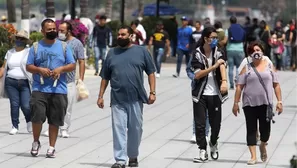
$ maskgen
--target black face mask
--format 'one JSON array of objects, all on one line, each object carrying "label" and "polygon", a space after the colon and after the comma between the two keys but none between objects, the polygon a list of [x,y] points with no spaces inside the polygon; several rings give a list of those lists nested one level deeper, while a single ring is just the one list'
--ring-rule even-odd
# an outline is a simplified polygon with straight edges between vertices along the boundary
[{"label": "black face mask", "polygon": [[51,32],[46,32],[46,38],[50,40],[54,40],[57,36],[57,32],[55,31],[49,31]]},{"label": "black face mask", "polygon": [[123,38],[125,39],[119,38],[117,40],[117,45],[123,48],[128,46],[130,43],[130,39],[128,38]]}]

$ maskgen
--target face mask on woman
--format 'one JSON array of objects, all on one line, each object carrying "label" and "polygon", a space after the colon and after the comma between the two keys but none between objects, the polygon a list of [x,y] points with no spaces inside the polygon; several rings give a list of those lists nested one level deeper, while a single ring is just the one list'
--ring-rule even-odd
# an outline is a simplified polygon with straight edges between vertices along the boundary
[{"label": "face mask on woman", "polygon": [[25,47],[26,45],[26,43],[24,41],[20,40],[16,40],[15,42],[15,46],[18,47]]},{"label": "face mask on woman", "polygon": [[251,57],[256,60],[261,60],[263,56],[263,52],[259,51],[255,51],[255,52],[251,54]]}]

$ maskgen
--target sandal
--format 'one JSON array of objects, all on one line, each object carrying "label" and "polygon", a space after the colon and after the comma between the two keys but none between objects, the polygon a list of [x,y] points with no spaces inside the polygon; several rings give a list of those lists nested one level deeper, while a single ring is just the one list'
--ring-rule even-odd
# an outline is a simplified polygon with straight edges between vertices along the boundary
[{"label": "sandal", "polygon": [[261,146],[259,146],[260,152],[260,156],[262,161],[265,162],[267,161],[267,156],[266,145],[264,146],[259,145]]},{"label": "sandal", "polygon": [[257,160],[252,160],[252,159],[248,161],[247,164],[248,165],[255,165],[257,162]]}]

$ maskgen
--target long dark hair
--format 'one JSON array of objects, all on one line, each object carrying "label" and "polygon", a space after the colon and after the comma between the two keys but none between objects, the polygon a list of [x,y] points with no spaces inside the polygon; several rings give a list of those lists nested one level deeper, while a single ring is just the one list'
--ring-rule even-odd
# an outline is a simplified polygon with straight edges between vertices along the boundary
[{"label": "long dark hair", "polygon": [[205,37],[209,37],[211,33],[215,32],[216,34],[216,29],[214,27],[211,26],[209,27],[204,28],[203,32],[202,30],[202,34],[198,42],[197,43],[196,48],[201,46],[202,48],[205,43],[204,37],[205,39]]}]

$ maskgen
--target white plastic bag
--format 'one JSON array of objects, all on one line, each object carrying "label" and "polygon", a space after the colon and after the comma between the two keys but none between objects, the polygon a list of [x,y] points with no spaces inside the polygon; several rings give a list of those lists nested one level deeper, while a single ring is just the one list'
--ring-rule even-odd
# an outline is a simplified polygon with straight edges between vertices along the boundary
[{"label": "white plastic bag", "polygon": [[89,96],[89,91],[86,87],[86,86],[82,80],[80,78],[77,82],[76,87],[77,92],[76,96],[77,98],[77,102],[87,99]]}]

